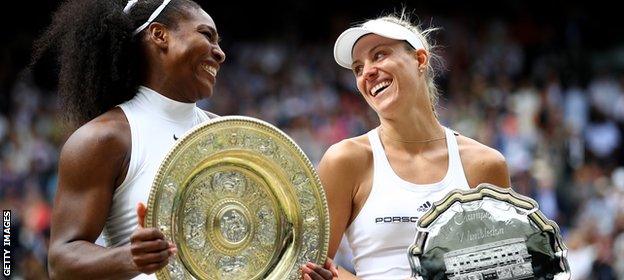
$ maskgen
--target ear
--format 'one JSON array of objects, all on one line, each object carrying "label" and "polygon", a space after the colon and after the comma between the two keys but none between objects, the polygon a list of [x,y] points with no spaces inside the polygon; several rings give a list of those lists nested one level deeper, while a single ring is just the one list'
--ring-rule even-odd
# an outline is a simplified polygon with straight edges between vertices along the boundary
[{"label": "ear", "polygon": [[412,54],[417,62],[418,62],[418,68],[421,73],[426,69],[429,63],[429,56],[427,51],[423,49],[413,50]]},{"label": "ear", "polygon": [[167,49],[170,41],[170,34],[169,30],[166,26],[162,24],[157,22],[153,22],[148,26],[147,31],[147,37],[148,41],[152,42],[157,46],[162,49]]}]

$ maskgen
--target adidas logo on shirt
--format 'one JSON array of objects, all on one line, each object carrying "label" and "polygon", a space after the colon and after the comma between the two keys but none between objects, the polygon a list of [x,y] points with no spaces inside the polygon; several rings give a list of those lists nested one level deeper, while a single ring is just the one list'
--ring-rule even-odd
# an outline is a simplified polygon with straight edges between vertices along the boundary
[{"label": "adidas logo on shirt", "polygon": [[420,212],[425,212],[432,206],[431,202],[427,201],[425,203],[418,207],[417,211]]}]

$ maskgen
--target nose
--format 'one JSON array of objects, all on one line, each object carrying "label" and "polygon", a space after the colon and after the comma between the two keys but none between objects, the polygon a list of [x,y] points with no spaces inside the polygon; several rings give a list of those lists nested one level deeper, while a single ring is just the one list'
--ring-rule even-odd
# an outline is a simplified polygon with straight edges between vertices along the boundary
[{"label": "nose", "polygon": [[212,49],[213,55],[216,61],[220,64],[224,62],[226,57],[225,53],[223,51],[218,44],[217,46]]},{"label": "nose", "polygon": [[375,67],[368,64],[369,65],[364,65],[363,74],[364,78],[369,81],[374,79],[377,77],[378,73],[378,69]]}]

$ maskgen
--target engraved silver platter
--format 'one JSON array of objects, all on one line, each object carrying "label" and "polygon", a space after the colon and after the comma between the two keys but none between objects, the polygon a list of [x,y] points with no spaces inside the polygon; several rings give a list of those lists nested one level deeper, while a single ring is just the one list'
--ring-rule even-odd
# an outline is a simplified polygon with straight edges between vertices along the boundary
[{"label": "engraved silver platter", "polygon": [[157,272],[157,279],[301,279],[300,266],[308,261],[324,263],[328,249],[329,227],[329,217],[326,199],[318,177],[311,163],[299,147],[285,134],[275,127],[258,119],[247,117],[232,116],[219,118],[199,125],[180,138],[161,164],[154,181],[149,198],[145,226],[159,228],[178,249],[178,254],[174,256],[166,267]]},{"label": "engraved silver platter", "polygon": [[555,222],[548,219],[539,211],[538,204],[532,199],[521,195],[508,188],[503,189],[490,184],[481,184],[474,189],[465,191],[457,190],[450,193],[443,199],[437,202],[417,223],[417,232],[414,242],[408,250],[413,279],[483,280],[488,279],[510,280],[515,279],[570,279],[570,272],[566,257],[567,249],[562,240],[559,229]]}]

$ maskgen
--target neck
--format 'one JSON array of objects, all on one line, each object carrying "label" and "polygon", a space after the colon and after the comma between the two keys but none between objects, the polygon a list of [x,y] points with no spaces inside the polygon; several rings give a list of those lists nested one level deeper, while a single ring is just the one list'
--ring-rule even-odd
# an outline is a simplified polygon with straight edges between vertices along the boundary
[{"label": "neck", "polygon": [[146,86],[152,89],[162,95],[172,100],[185,103],[195,103],[195,100],[190,100],[181,94],[181,87],[175,87],[172,83],[168,82],[167,78],[164,76],[160,76],[163,77],[161,80],[155,80],[157,81],[152,80],[145,83],[145,87]]},{"label": "neck", "polygon": [[398,147],[409,148],[424,147],[439,142],[445,138],[445,132],[443,127],[439,122],[431,110],[412,110],[411,112],[401,117],[393,118],[381,118],[380,135],[384,144]]},{"label": "neck", "polygon": [[152,61],[148,59],[144,68],[145,73],[143,79],[143,84],[151,89],[168,98],[179,102],[188,103],[195,103],[197,100],[191,100],[187,97],[183,95],[184,89],[185,89],[181,83],[173,80],[166,70],[161,60]]}]

